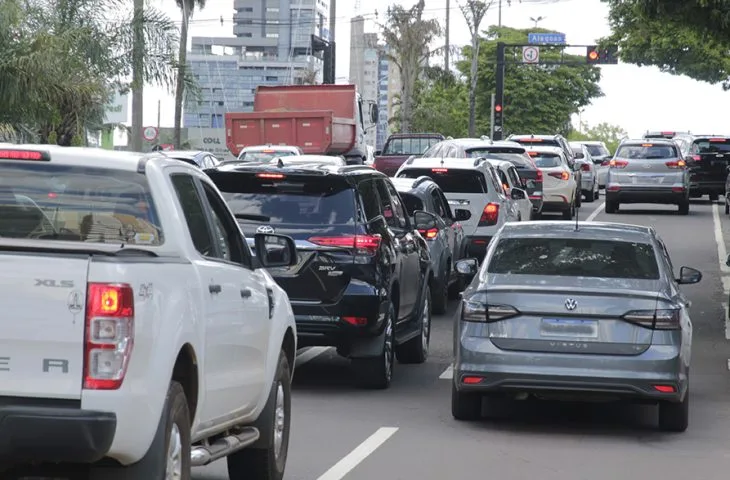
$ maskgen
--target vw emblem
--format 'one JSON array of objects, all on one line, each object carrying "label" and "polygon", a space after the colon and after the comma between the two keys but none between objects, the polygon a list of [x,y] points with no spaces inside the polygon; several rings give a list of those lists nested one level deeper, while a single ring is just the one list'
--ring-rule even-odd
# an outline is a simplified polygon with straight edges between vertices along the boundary
[{"label": "vw emblem", "polygon": [[271,234],[275,232],[274,228],[270,226],[266,225],[267,226],[259,226],[256,231],[256,233],[269,234]]},{"label": "vw emblem", "polygon": [[568,311],[572,311],[576,309],[577,305],[577,303],[575,299],[569,298],[565,300],[565,307]]}]

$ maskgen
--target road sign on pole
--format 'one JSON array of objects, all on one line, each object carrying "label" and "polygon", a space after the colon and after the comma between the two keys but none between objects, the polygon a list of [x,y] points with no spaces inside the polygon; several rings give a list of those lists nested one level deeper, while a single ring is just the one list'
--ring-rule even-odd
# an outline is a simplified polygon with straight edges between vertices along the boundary
[{"label": "road sign on pole", "polygon": [[157,128],[152,126],[147,126],[149,127],[144,127],[142,134],[143,138],[148,141],[154,141],[158,136],[159,132]]},{"label": "road sign on pole", "polygon": [[523,51],[522,55],[523,63],[534,64],[539,63],[539,47],[528,46],[523,47]]},{"label": "road sign on pole", "polygon": [[533,44],[566,44],[566,35],[563,33],[528,33],[528,43]]}]

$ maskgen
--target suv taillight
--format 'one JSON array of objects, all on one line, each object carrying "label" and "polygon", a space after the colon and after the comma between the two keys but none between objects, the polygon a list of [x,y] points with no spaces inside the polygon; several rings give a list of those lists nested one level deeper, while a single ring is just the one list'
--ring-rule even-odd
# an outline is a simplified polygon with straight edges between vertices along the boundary
[{"label": "suv taillight", "polygon": [[132,287],[128,284],[90,283],[88,287],[86,312],[84,362],[84,389],[97,390],[115,390],[120,388],[124,380],[134,343],[134,295]]},{"label": "suv taillight", "polygon": [[612,168],[622,169],[626,167],[628,165],[628,161],[613,159],[609,161],[609,167]]},{"label": "suv taillight", "polygon": [[479,222],[479,226],[487,226],[496,225],[498,221],[499,213],[499,204],[495,203],[488,203],[484,208],[484,209]]},{"label": "suv taillight", "polygon": [[543,182],[543,172],[539,169],[538,168],[536,178],[536,182],[540,183]]},{"label": "suv taillight", "polygon": [[667,162],[664,164],[671,169],[676,169],[683,168],[687,165],[686,164],[683,160],[677,160],[673,161]]},{"label": "suv taillight", "polygon": [[560,180],[567,181],[570,179],[570,175],[567,171],[564,171],[560,172],[552,172],[548,173],[548,175],[555,178]]},{"label": "suv taillight", "polygon": [[327,247],[334,247],[355,249],[357,253],[370,254],[375,254],[380,247],[381,239],[381,235],[347,235],[343,236],[312,237],[307,240],[314,244]]},{"label": "suv taillight", "polygon": [[581,170],[585,172],[590,172],[590,165],[585,163],[582,163],[581,166]]}]

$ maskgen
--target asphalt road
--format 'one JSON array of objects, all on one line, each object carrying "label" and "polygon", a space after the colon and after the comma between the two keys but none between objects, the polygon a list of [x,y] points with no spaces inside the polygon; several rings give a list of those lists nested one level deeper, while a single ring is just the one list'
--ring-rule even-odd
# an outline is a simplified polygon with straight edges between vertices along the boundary
[{"label": "asphalt road", "polygon": [[[726,479],[730,470],[730,345],[723,302],[727,302],[730,289],[730,269],[724,265],[730,232],[730,217],[724,215],[723,207],[704,201],[693,202],[689,217],[678,216],[674,206],[622,206],[618,215],[605,215],[602,201],[582,205],[579,220],[613,221],[654,226],[665,241],[676,268],[686,264],[704,272],[702,283],[685,288],[692,303],[694,338],[691,381],[690,429],[680,435],[657,432],[655,407],[554,403],[539,401],[516,402],[482,421],[470,423],[455,422],[450,414],[450,377],[452,318],[457,303],[453,302],[449,314],[433,318],[431,352],[427,363],[418,366],[396,365],[392,387],[385,391],[365,391],[353,386],[347,362],[329,350],[315,349],[300,352],[294,386],[292,435],[286,476],[287,480],[390,480],[478,478],[561,480],[606,480],[650,478],[675,479]],[[194,471],[194,480],[227,480],[224,460]]]}]

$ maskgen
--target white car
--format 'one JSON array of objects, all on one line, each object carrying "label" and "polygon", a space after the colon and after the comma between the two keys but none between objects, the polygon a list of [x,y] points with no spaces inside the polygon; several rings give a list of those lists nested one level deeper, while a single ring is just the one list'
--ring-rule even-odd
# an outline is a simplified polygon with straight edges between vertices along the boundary
[{"label": "white car", "polygon": [[587,146],[579,142],[570,142],[570,145],[573,150],[576,162],[580,164],[581,172],[581,192],[586,202],[590,203],[599,198],[599,185],[597,171],[597,166]]},{"label": "white car", "polygon": [[597,177],[600,188],[605,188],[609,167],[609,165],[612,155],[603,141],[581,141],[576,143],[581,143],[587,147],[594,163],[596,170]]},{"label": "white car", "polygon": [[256,146],[249,146],[242,149],[237,158],[236,162],[266,162],[278,157],[293,155],[302,155],[303,153],[302,149],[298,146],[278,145],[258,145]]},{"label": "white car", "polygon": [[[580,199],[580,191],[575,172],[570,166],[562,148],[555,147],[539,147],[528,147],[527,152],[532,158],[537,166],[543,173],[543,212],[557,211],[562,213],[563,219],[570,220],[574,217],[576,205]],[[574,163],[576,169],[580,169],[580,163]]]},{"label": "white car", "polygon": [[89,480],[190,478],[190,469],[227,457],[230,479],[280,480],[284,474],[289,440],[292,377],[298,336],[289,297],[264,268],[296,265],[296,249],[291,237],[269,234],[255,235],[257,255],[252,255],[240,227],[215,185],[199,168],[158,153],[147,154],[44,145],[14,145],[0,150],[0,299],[3,309],[0,368],[3,402],[0,435],[13,440],[1,448],[0,471],[28,465],[87,464]]},{"label": "white car", "polygon": [[[494,166],[501,182],[506,195],[512,198],[512,189],[516,188],[523,189],[522,185],[523,183],[514,164],[508,161],[500,160],[496,160],[488,158],[487,161]],[[528,221],[532,219],[533,211],[532,201],[528,198],[523,199],[514,199],[519,212],[518,221]]]},{"label": "white car", "polygon": [[527,193],[520,188],[512,188],[510,197],[506,194],[493,165],[483,158],[472,159],[450,158],[411,158],[404,163],[395,174],[396,178],[417,178],[421,176],[427,176],[433,179],[442,189],[452,209],[468,209],[471,213],[470,219],[461,222],[467,242],[466,255],[480,259],[485,256],[487,247],[491,239],[505,222],[520,221],[520,212],[515,200],[529,199]]}]

